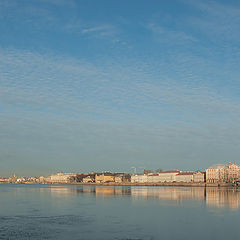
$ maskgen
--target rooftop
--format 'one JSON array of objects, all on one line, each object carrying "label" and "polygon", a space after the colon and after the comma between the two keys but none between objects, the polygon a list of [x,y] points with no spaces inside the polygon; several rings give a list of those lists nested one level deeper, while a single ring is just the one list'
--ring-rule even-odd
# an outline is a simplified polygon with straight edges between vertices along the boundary
[{"label": "rooftop", "polygon": [[195,173],[191,172],[181,172],[176,175],[193,175]]},{"label": "rooftop", "polygon": [[178,170],[170,170],[168,171],[164,171],[160,173],[180,173],[180,171]]}]

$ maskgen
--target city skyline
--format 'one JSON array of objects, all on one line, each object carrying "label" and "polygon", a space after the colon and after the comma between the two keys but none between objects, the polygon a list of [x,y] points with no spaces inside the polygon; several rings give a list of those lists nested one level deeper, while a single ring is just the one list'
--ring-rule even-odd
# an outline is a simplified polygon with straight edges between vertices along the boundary
[{"label": "city skyline", "polygon": [[143,166],[147,169],[176,169],[195,170],[205,168],[216,163],[239,162],[240,151],[239,144],[240,131],[238,122],[240,118],[239,75],[239,44],[240,4],[236,1],[201,1],[179,0],[170,1],[109,1],[40,0],[36,1],[27,0],[19,1],[0,1],[0,176],[8,176],[15,172],[21,175],[46,175],[60,170],[67,172],[76,170],[85,172],[109,170],[130,172],[130,166]]}]

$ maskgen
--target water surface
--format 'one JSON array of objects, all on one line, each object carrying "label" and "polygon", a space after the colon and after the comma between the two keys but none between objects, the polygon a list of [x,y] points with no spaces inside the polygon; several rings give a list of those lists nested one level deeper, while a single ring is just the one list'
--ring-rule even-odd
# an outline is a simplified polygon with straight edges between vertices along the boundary
[{"label": "water surface", "polygon": [[0,184],[0,239],[96,239],[114,239],[118,240],[157,239],[193,239],[198,240],[207,239],[240,239],[240,214],[239,210],[240,200],[240,192],[236,189],[176,187],[162,187],[106,186],[54,185],[22,185]]}]

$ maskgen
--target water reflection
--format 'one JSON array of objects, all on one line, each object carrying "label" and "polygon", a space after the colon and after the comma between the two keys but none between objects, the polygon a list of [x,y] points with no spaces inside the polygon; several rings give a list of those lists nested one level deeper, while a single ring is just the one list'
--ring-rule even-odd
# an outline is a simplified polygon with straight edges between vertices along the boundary
[{"label": "water reflection", "polygon": [[238,212],[228,211],[238,209],[240,196],[238,189],[222,188],[204,188],[198,187],[192,188],[188,187],[114,186],[60,185],[7,185],[0,185],[0,239],[81,239],[98,240],[117,239],[140,239],[144,240],[157,239],[207,239],[215,239],[222,240],[239,238],[238,224],[240,219]]},{"label": "water reflection", "polygon": [[203,203],[206,203],[206,206],[210,207],[223,208],[228,208],[232,210],[237,210],[240,205],[240,191],[236,188],[217,188],[211,187],[207,188],[197,187],[192,188],[188,187],[149,187],[121,186],[79,186],[73,187],[57,186],[53,186],[49,188],[51,192],[54,196],[63,197],[69,197],[73,194],[86,194],[91,195],[97,197],[107,198],[108,197],[127,196],[131,197],[135,200],[142,198],[148,199],[153,198],[161,200],[165,200],[177,203],[186,201],[187,200],[192,200]]},{"label": "water reflection", "polygon": [[207,188],[206,191],[206,203],[209,207],[226,208],[226,207],[232,210],[236,210],[239,208],[240,202],[240,191],[237,189],[228,188],[224,189],[218,188]]}]

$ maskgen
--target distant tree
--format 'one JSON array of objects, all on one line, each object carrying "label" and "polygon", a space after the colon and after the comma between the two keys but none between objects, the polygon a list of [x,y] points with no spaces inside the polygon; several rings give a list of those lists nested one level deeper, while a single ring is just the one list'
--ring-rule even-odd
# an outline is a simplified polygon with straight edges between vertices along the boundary
[{"label": "distant tree", "polygon": [[160,168],[159,168],[158,169],[157,168],[155,172],[157,173],[160,173],[164,171]]},{"label": "distant tree", "polygon": [[72,176],[68,178],[69,182],[72,182],[70,183],[76,182],[76,177],[74,176]]},{"label": "distant tree", "polygon": [[83,178],[87,176],[83,174],[78,174],[75,176],[71,176],[69,179],[70,182],[82,182]]},{"label": "distant tree", "polygon": [[82,174],[77,174],[76,177],[76,182],[82,182],[84,177],[86,177],[86,175]]}]

